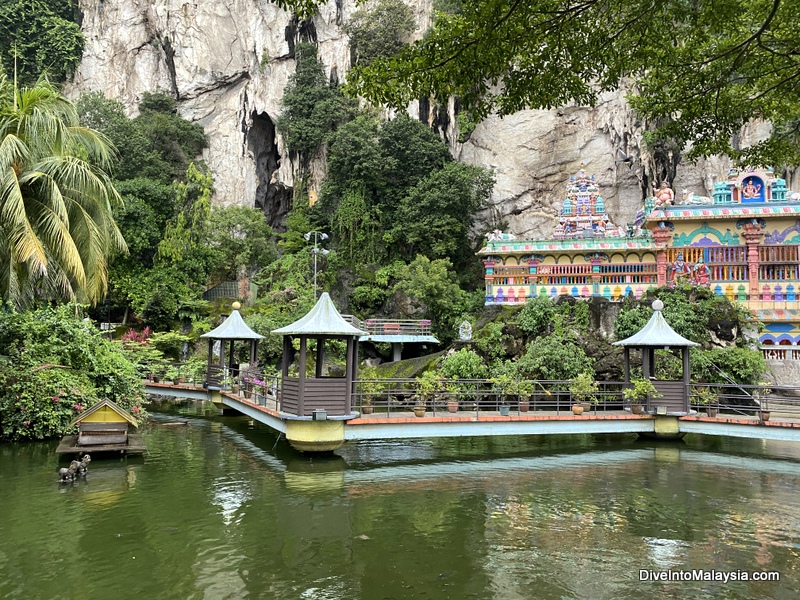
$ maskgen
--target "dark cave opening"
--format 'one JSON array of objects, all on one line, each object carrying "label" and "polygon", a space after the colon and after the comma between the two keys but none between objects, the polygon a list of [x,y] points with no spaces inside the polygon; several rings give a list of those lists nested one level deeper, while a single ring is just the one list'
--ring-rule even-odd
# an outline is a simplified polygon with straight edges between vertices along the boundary
[{"label": "dark cave opening", "polygon": [[267,113],[254,113],[252,125],[247,134],[247,141],[248,147],[254,159],[258,182],[255,195],[254,206],[264,213],[270,226],[277,232],[282,232],[286,230],[286,217],[291,205],[292,189],[277,181],[277,175],[281,159],[277,145],[275,124]]}]

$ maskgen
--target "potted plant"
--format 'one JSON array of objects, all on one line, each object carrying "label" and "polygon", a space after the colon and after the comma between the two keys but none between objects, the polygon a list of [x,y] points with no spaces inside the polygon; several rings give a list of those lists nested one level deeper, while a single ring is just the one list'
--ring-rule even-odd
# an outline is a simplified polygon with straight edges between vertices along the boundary
[{"label": "potted plant", "polygon": [[166,370],[164,375],[165,379],[170,380],[175,384],[179,384],[179,373],[178,369],[174,365],[170,365]]},{"label": "potted plant", "polygon": [[501,416],[506,416],[510,413],[509,397],[515,393],[519,387],[519,382],[511,373],[504,372],[489,380],[497,387],[498,394],[500,401],[499,409]]},{"label": "potted plant", "polygon": [[373,405],[373,401],[385,391],[386,384],[376,381],[361,381],[361,410],[362,414],[372,414],[374,409]]},{"label": "potted plant", "polygon": [[772,390],[768,381],[762,381],[758,383],[760,387],[752,391],[751,396],[758,404],[760,408],[759,413],[759,417],[762,422],[770,421],[771,413],[768,409],[763,408],[762,400],[772,393]]},{"label": "potted plant", "polygon": [[599,389],[599,385],[591,372],[586,371],[581,373],[573,379],[571,381],[569,388],[570,393],[574,401],[573,408],[573,414],[579,415],[590,408],[592,404],[597,404],[597,399],[596,394]]},{"label": "potted plant", "polygon": [[518,387],[519,400],[518,407],[521,413],[526,413],[529,411],[530,403],[530,398],[534,391],[535,381],[523,380],[519,382]]},{"label": "potted plant", "polygon": [[631,379],[631,386],[623,390],[623,397],[626,401],[631,402],[631,412],[634,414],[641,414],[643,410],[643,403],[649,398],[658,398],[663,396],[655,387],[649,379],[637,378]]},{"label": "potted plant", "polygon": [[416,391],[414,397],[416,403],[413,409],[415,416],[422,417],[425,415],[427,404],[433,401],[443,388],[443,378],[434,370],[425,371],[420,377],[416,377]]},{"label": "potted plant", "polygon": [[716,417],[718,413],[718,409],[717,396],[711,388],[706,386],[696,388],[694,395],[695,401],[698,405],[704,406],[708,417]]}]

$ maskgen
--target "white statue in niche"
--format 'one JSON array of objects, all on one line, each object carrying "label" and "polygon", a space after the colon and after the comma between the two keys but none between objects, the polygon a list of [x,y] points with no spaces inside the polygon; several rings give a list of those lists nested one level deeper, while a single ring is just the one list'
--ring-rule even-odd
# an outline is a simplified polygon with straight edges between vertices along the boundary
[{"label": "white statue in niche", "polygon": [[470,341],[472,338],[472,332],[473,332],[471,324],[465,320],[460,324],[458,331],[459,335],[459,339],[462,341]]}]

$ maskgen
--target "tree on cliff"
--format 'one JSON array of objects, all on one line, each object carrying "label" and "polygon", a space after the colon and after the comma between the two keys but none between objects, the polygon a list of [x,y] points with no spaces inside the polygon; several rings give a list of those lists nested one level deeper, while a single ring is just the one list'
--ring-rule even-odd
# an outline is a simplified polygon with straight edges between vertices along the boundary
[{"label": "tree on cliff", "polygon": [[[726,153],[739,160],[765,164],[800,164],[798,136],[800,125],[800,53],[797,46],[800,0],[724,0],[698,3],[690,0],[478,0],[463,3],[452,13],[440,12],[429,35],[392,57],[353,67],[348,79],[351,90],[373,102],[404,108],[412,100],[432,96],[441,103],[456,95],[471,114],[481,118],[494,111],[503,116],[525,108],[550,108],[574,102],[590,106],[603,91],[617,89],[623,81],[633,82],[632,103],[641,114],[661,127],[661,134],[691,145],[693,155]],[[771,138],[746,150],[735,147],[738,132],[752,119],[766,119],[774,124]],[[298,11],[311,10],[314,0],[283,0]]]},{"label": "tree on cliff", "polygon": [[21,306],[37,298],[75,299],[95,303],[104,296],[107,288],[108,255],[126,249],[126,244],[112,217],[112,206],[121,201],[106,172],[111,163],[113,148],[103,135],[80,125],[75,107],[46,82],[40,82],[30,88],[16,88],[3,78],[0,82],[0,297]]},{"label": "tree on cliff", "polygon": [[77,67],[81,59],[84,39],[77,21],[77,9],[73,0],[1,0],[0,5],[0,65],[7,76],[11,77],[16,67],[19,82],[26,85],[34,84],[42,72],[46,72],[51,81],[64,82]]}]

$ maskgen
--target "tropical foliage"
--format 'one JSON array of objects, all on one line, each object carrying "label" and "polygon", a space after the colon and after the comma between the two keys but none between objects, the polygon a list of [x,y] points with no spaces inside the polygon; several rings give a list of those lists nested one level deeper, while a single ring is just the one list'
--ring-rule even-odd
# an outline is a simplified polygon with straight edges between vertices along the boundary
[{"label": "tropical foliage", "polygon": [[44,80],[29,88],[17,88],[0,78],[0,297],[19,306],[29,304],[38,298],[76,299],[95,304],[105,295],[108,283],[108,257],[114,252],[125,252],[126,244],[112,217],[112,207],[120,205],[120,198],[107,173],[113,157],[113,148],[102,134],[80,125],[75,106]]},{"label": "tropical foliage", "polygon": [[19,83],[26,86],[34,85],[43,72],[54,82],[62,82],[74,72],[80,61],[84,42],[80,27],[77,23],[77,8],[73,0],[3,0],[0,4],[0,69],[11,78],[16,71]]},{"label": "tropical foliage", "polygon": [[[455,95],[470,113],[482,118],[494,111],[504,116],[525,108],[550,108],[574,103],[593,105],[602,92],[618,88],[623,81],[633,81],[632,103],[641,113],[660,127],[663,136],[691,146],[691,155],[726,153],[748,164],[800,164],[797,115],[799,106],[795,87],[800,68],[794,51],[800,0],[774,1],[727,0],[700,4],[671,0],[655,3],[648,0],[608,0],[569,4],[554,0],[511,2],[505,0],[483,0],[448,4],[448,10],[438,12],[434,27],[423,40],[401,49],[397,55],[354,66],[347,81],[351,91],[373,102],[400,108],[417,99],[431,97],[442,104]],[[766,119],[776,124],[768,141],[743,149],[735,143],[741,127],[753,119]],[[301,11],[313,9],[313,0],[284,1]]]},{"label": "tropical foliage", "polygon": [[140,376],[120,345],[104,339],[92,323],[76,315],[72,306],[65,305],[57,308],[49,307],[27,312],[0,311],[0,399],[0,438],[7,440],[39,439],[64,434],[70,421],[81,411],[104,398],[110,399],[139,419],[143,416],[143,391]]}]

